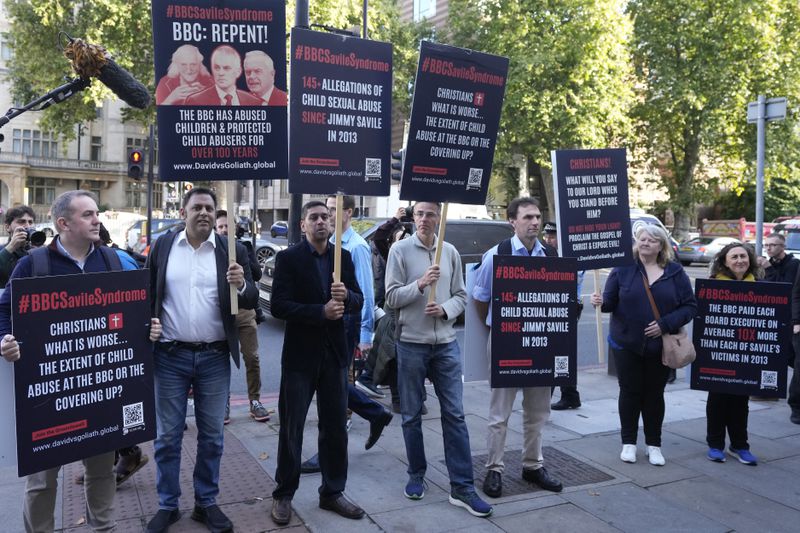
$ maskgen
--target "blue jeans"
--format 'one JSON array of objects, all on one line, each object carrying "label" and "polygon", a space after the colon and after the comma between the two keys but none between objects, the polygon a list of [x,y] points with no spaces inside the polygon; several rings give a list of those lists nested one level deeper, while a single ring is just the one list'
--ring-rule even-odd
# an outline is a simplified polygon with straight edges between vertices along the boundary
[{"label": "blue jeans", "polygon": [[179,507],[181,450],[186,416],[188,391],[192,386],[195,406],[195,417],[198,430],[197,455],[193,475],[195,503],[204,508],[215,504],[218,493],[220,463],[223,451],[223,423],[225,408],[229,393],[230,369],[230,355],[227,350],[210,349],[199,351],[174,346],[167,343],[156,343],[154,354],[156,401],[157,437],[154,444],[157,473],[156,483],[160,509],[174,510]]},{"label": "blue jeans", "polygon": [[441,419],[446,463],[451,484],[451,490],[455,495],[474,492],[474,481],[468,431],[463,410],[462,397],[463,391],[460,352],[456,341],[446,344],[430,345],[398,341],[396,345],[398,365],[398,384],[401,404],[402,426],[408,461],[408,474],[411,479],[423,479],[427,465],[424,448],[421,418],[425,376],[432,382],[441,407]]}]

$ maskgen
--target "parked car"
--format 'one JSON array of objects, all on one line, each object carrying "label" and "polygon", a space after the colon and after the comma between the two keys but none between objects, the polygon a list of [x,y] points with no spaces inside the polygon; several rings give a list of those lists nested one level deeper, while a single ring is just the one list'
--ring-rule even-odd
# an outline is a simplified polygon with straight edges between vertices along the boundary
[{"label": "parked car", "polygon": [[141,235],[136,247],[133,247],[131,250],[142,255],[147,256],[151,247],[156,240],[168,232],[174,230],[181,230],[184,226],[184,222],[180,220],[171,224],[161,226],[159,229],[154,229],[151,233],[151,242],[148,247],[146,240],[147,238],[146,233]]},{"label": "parked car", "polygon": [[257,237],[255,250],[258,263],[263,269],[267,260],[274,257],[278,252],[287,247],[286,245],[280,245]]},{"label": "parked car", "polygon": [[[462,263],[462,274],[467,264],[479,262],[484,252],[499,242],[514,235],[513,227],[507,222],[471,219],[447,221],[445,240],[455,246],[461,257]],[[275,258],[271,257],[264,264],[263,276],[259,282],[260,304],[266,313],[270,311],[270,303],[275,264]],[[375,231],[383,221],[371,225],[360,233],[367,241],[371,240]]]},{"label": "parked car", "polygon": [[278,236],[282,236],[284,237],[288,236],[288,223],[285,221],[278,221],[271,225],[270,232],[271,236],[274,238]]},{"label": "parked car", "polygon": [[[138,253],[142,253],[147,245],[146,238],[146,229],[147,219],[134,222],[128,229],[125,234],[125,243],[126,247]],[[166,226],[174,226],[183,220],[172,218],[161,219],[153,218],[151,228],[151,242],[153,234],[160,233]]]},{"label": "parked car", "polygon": [[680,244],[677,257],[681,264],[687,266],[693,263],[711,263],[718,252],[726,245],[732,242],[738,242],[737,239],[730,237],[698,237]]}]

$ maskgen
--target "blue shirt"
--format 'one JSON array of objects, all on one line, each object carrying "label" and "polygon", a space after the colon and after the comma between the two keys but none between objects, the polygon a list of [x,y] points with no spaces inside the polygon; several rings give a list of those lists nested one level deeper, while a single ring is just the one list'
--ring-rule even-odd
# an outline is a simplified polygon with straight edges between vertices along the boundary
[{"label": "blue shirt", "polygon": [[[481,263],[478,269],[475,282],[472,293],[473,299],[483,302],[490,302],[492,293],[492,256],[497,255],[499,243],[487,251],[482,257]],[[516,234],[511,238],[512,256],[541,257],[546,256],[545,251],[540,241],[536,239],[533,249],[530,253]],[[486,325],[491,327],[491,310],[490,308],[486,318]]]},{"label": "blue shirt", "polygon": [[[350,252],[355,268],[355,276],[363,295],[363,306],[361,312],[361,320],[360,343],[372,343],[374,324],[374,293],[372,267],[372,256],[370,248],[366,241],[350,226],[342,235],[342,248]],[[331,243],[336,242],[333,234],[330,238]]]}]

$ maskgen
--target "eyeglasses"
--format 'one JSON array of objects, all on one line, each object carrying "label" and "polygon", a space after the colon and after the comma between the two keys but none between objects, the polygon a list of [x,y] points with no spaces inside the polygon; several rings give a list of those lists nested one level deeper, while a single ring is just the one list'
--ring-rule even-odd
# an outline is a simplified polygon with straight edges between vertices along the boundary
[{"label": "eyeglasses", "polygon": [[435,212],[427,211],[415,211],[414,213],[414,217],[422,219],[423,218],[435,218],[439,216],[439,214]]}]

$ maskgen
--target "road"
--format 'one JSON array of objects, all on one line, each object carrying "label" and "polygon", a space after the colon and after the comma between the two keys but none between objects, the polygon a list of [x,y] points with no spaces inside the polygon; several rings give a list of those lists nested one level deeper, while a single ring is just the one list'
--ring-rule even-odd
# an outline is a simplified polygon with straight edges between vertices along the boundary
[{"label": "road", "polygon": [[[283,339],[283,322],[272,317],[268,313],[266,322],[259,325],[258,332],[260,350],[262,389],[262,395],[276,395],[279,390],[280,380],[280,361]],[[588,272],[582,288],[583,300],[586,306],[578,325],[578,367],[583,369],[598,366],[596,323],[594,311],[588,302],[589,296],[593,291],[593,275]],[[247,396],[244,363],[240,369],[232,368],[231,393],[235,396]],[[696,278],[705,278],[708,274],[708,266],[694,265],[686,268],[687,273],[694,284]],[[608,331],[608,315],[602,315],[604,337]],[[463,347],[463,325],[457,329],[457,339]],[[604,269],[601,273],[601,283],[604,284],[610,269]],[[281,238],[272,239],[266,234],[266,239],[285,244],[286,240]]]}]

